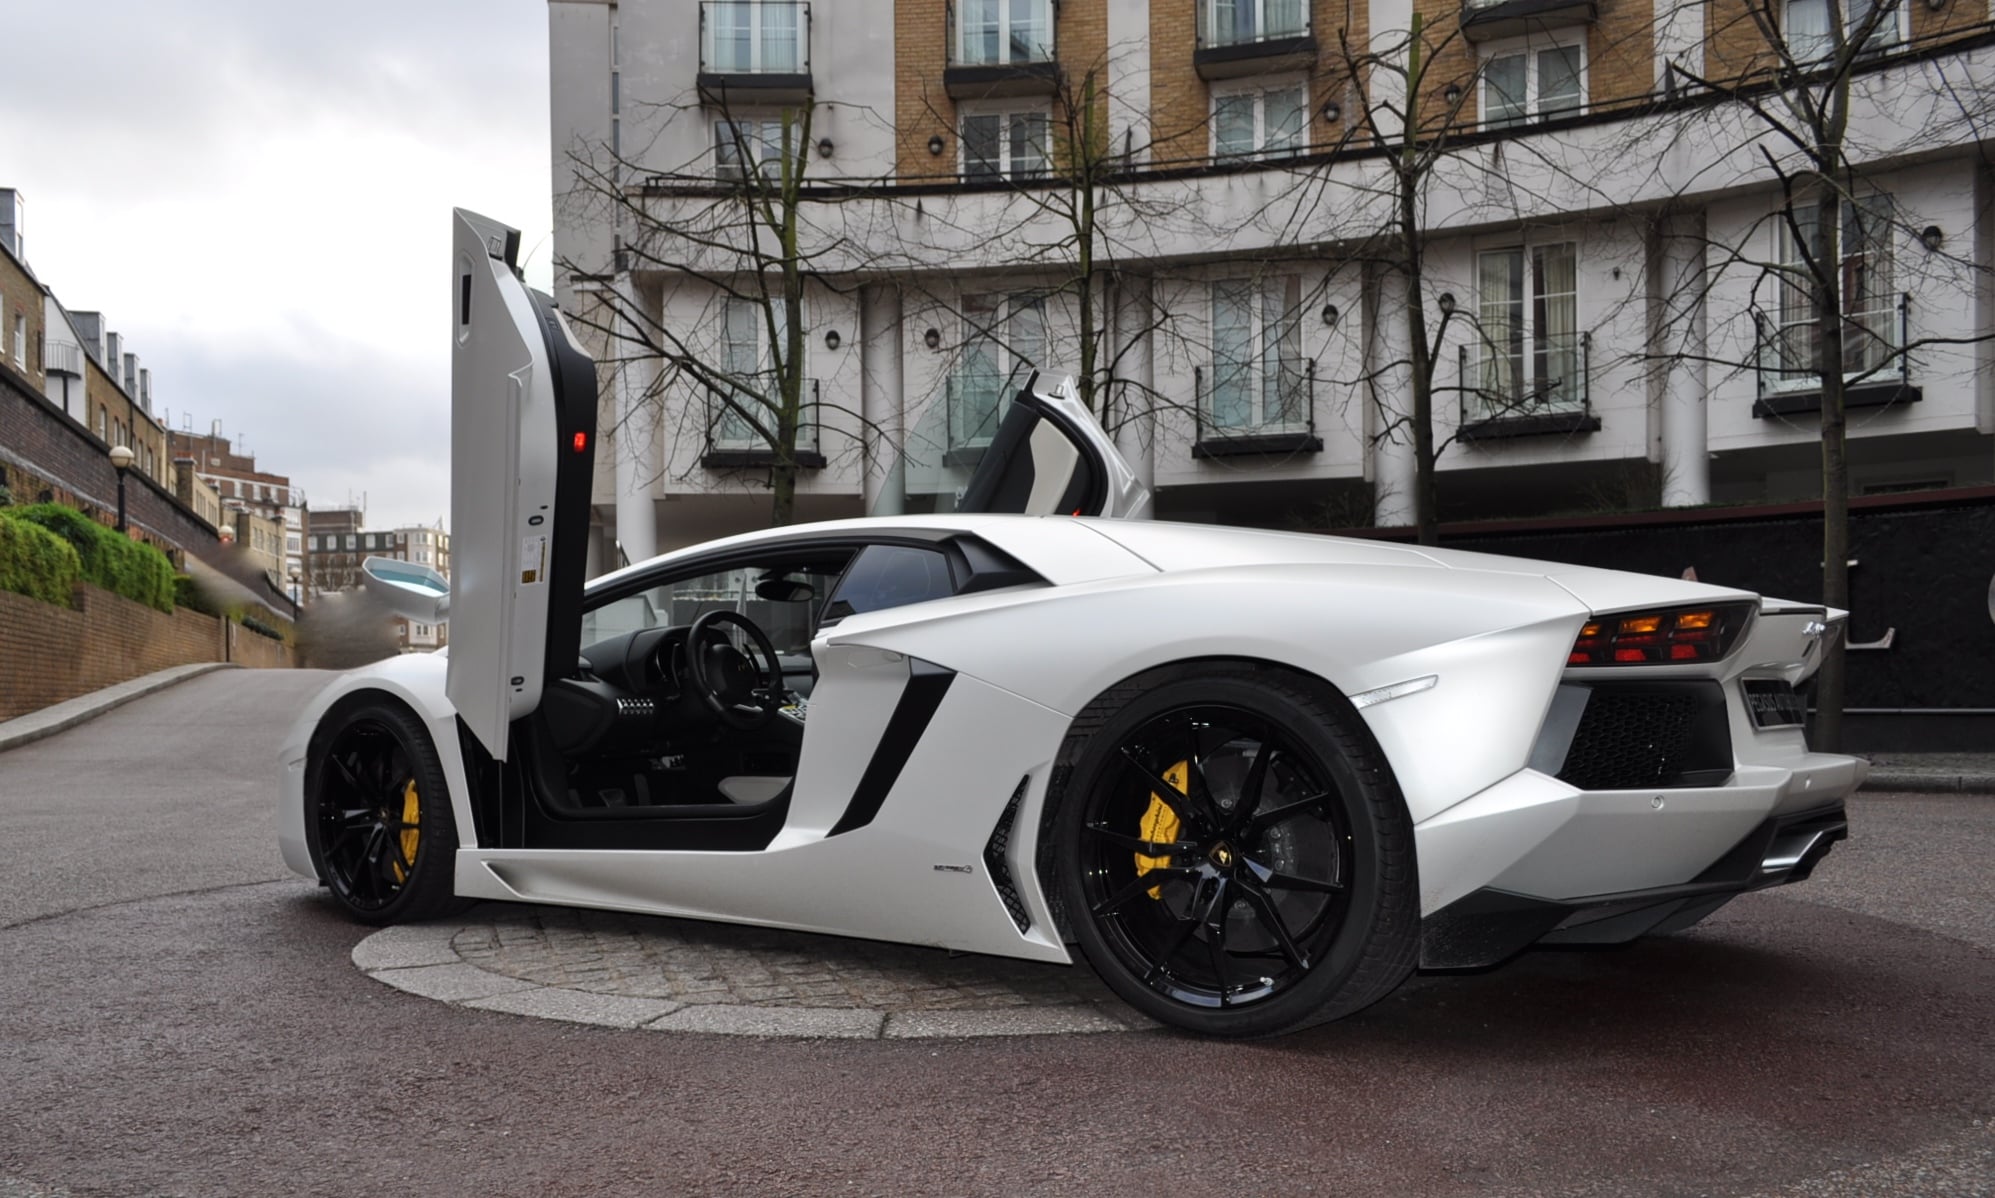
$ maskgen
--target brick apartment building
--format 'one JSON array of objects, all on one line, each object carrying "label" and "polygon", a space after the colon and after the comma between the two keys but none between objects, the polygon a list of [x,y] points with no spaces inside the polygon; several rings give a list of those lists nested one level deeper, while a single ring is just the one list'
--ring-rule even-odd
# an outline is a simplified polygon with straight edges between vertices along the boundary
[{"label": "brick apartment building", "polygon": [[152,376],[98,312],[68,311],[29,267],[25,252],[25,204],[18,192],[0,188],[0,378],[8,390],[0,409],[0,484],[16,502],[54,501],[73,505],[111,523],[117,510],[118,476],[107,458],[111,447],[131,447],[135,457],[125,479],[130,531],[175,556],[210,553],[216,545],[215,523],[178,494],[164,427],[152,412]]},{"label": "brick apartment building", "polygon": [[[752,171],[774,172],[785,126],[809,106],[811,144],[794,147],[804,173],[806,440],[798,518],[847,516],[893,502],[895,440],[940,410],[950,450],[991,413],[1013,371],[1076,368],[1086,329],[1072,261],[1072,115],[1121,161],[1094,192],[1103,257],[1086,296],[1108,361],[1103,409],[1164,517],[1248,524],[1412,522],[1413,449],[1396,427],[1411,343],[1404,280],[1378,264],[1394,111],[1458,140],[1422,201],[1424,327],[1432,338],[1441,516],[1451,519],[1569,512],[1585,494],[1622,507],[1804,499],[1819,494],[1818,395],[1803,289],[1787,285],[1807,235],[1777,219],[1783,188],[1759,150],[1787,150],[1701,81],[1767,80],[1778,46],[1804,64],[1864,13],[1884,14],[1859,63],[1850,139],[1863,179],[1845,212],[1882,213],[1844,252],[1845,317],[1870,346],[1848,361],[1852,487],[1862,493],[1995,482],[1995,181],[1980,149],[1995,81],[1995,27],[1987,0],[1376,0],[1355,6],[1323,0],[701,0],[623,0],[550,0],[556,292],[583,325],[676,329],[752,391],[773,359],[761,310],[713,280],[741,267],[723,253],[676,271],[693,241],[645,243],[649,228],[701,219]],[[769,457],[671,364],[595,337],[609,356],[591,561],[604,566],[763,522]],[[1406,105],[1400,63],[1416,24],[1427,52],[1421,95]]]},{"label": "brick apartment building", "polygon": [[[247,513],[258,522],[244,524],[262,533],[267,525],[276,529],[277,540],[268,569],[279,588],[288,594],[294,578],[302,590],[308,580],[302,544],[305,495],[287,476],[257,469],[255,456],[244,452],[222,433],[217,421],[206,435],[176,430],[169,433],[170,450],[176,469],[215,490],[224,513],[224,522],[233,532],[237,521],[227,513]],[[255,537],[245,532],[236,543],[261,555],[250,543]]]}]

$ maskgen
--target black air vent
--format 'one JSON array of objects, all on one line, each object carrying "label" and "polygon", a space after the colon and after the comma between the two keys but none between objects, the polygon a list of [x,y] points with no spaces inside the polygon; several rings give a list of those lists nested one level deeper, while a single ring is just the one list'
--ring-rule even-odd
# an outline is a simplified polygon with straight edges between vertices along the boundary
[{"label": "black air vent", "polygon": [[1009,841],[1017,814],[1027,789],[1028,779],[1021,778],[992,832],[983,853],[989,875],[1010,917],[1022,934],[1031,928],[1031,919],[1019,893],[1007,861]]},{"label": "black air vent", "polygon": [[1612,790],[1720,785],[1731,774],[1731,749],[1722,690],[1716,682],[1681,682],[1593,686],[1557,777],[1582,790]]}]

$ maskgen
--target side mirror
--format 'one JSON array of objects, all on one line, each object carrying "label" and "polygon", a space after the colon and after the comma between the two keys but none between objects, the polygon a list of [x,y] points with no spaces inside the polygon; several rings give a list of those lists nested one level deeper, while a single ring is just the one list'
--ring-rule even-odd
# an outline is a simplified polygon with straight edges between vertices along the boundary
[{"label": "side mirror", "polygon": [[396,559],[369,556],[361,565],[362,588],[380,605],[397,616],[427,624],[442,624],[448,622],[449,584],[447,579],[431,567]]}]

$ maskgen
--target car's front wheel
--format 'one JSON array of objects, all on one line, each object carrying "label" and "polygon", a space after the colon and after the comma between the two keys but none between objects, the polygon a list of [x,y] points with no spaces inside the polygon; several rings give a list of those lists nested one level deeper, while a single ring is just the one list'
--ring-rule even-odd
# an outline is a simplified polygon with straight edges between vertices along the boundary
[{"label": "car's front wheel", "polygon": [[1418,906],[1410,821],[1395,785],[1349,705],[1328,688],[1270,667],[1187,666],[1146,676],[1103,696],[1077,723],[1072,764],[1056,819],[1056,867],[1059,892],[1078,947],[1109,986],[1139,1011],[1167,1024],[1217,1036],[1268,1036],[1349,1014],[1385,996],[1412,971],[1417,949]]},{"label": "car's front wheel", "polygon": [[306,777],[306,837],[317,872],[345,913],[367,924],[385,924],[445,915],[461,905],[453,896],[453,862],[457,841],[445,777],[428,733],[408,710],[387,699],[367,700],[334,712],[316,736]]}]

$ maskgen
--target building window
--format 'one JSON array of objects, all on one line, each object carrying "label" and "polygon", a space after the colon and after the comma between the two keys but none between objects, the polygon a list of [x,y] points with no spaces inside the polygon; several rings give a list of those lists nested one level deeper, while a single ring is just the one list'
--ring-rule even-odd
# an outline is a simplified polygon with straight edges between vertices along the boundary
[{"label": "building window", "polygon": [[1581,361],[1576,298],[1576,246],[1570,242],[1490,251],[1478,254],[1478,368],[1474,382],[1481,418],[1551,411],[1572,411],[1584,408],[1584,391],[1577,373]]},{"label": "building window", "polygon": [[1303,0],[1205,0],[1200,6],[1203,16],[1200,40],[1201,46],[1216,47],[1257,42],[1273,38],[1304,37],[1309,31],[1309,5]]},{"label": "building window", "polygon": [[349,552],[356,550],[358,538],[353,534],[345,534],[345,549]]},{"label": "building window", "polygon": [[1215,157],[1294,154],[1303,150],[1306,125],[1307,95],[1305,87],[1299,83],[1285,87],[1226,90],[1215,90],[1212,97],[1212,152]]},{"label": "building window", "polygon": [[1212,372],[1201,415],[1204,426],[1228,435],[1303,431],[1308,426],[1306,371],[1301,348],[1300,279],[1293,277],[1223,280],[1211,284]]},{"label": "building window", "polygon": [[13,336],[13,354],[16,362],[24,371],[27,367],[26,357],[27,351],[27,337],[25,316],[17,312],[14,317]]},{"label": "building window", "polygon": [[1900,24],[1907,5],[1891,5],[1879,14],[1871,0],[1786,0],[1784,31],[1789,54],[1795,62],[1812,62],[1830,59],[1836,54],[1835,31],[1830,28],[1831,4],[1835,4],[1843,23],[1842,35],[1846,41],[1857,37],[1867,23],[1875,22],[1859,51],[1859,55],[1880,52],[1904,39]]},{"label": "building window", "polygon": [[109,423],[108,410],[106,406],[100,405],[97,416],[96,433],[100,440],[109,440]]},{"label": "building window", "polygon": [[965,338],[961,359],[948,381],[948,443],[951,448],[987,445],[994,434],[1007,393],[1029,377],[1030,371],[1044,362],[1047,336],[1044,302],[1038,295],[1022,294],[965,295],[963,302]]},{"label": "building window", "polygon": [[705,6],[708,40],[705,70],[721,73],[769,73],[792,74],[803,71],[802,39],[805,5],[784,0],[718,0]]},{"label": "building window", "polygon": [[[1893,291],[1892,203],[1888,194],[1876,193],[1841,204],[1841,266],[1840,273],[1844,375],[1865,376],[1893,366],[1898,352],[1899,331]],[[1820,206],[1812,203],[1794,205],[1791,222],[1785,209],[1774,214],[1781,278],[1771,354],[1776,384],[1809,387],[1820,385],[1820,328],[1815,315],[1813,272],[1807,262],[1821,251]]]},{"label": "building window", "polygon": [[1050,120],[1045,111],[965,113],[960,120],[961,174],[965,180],[1013,179],[1034,178],[1047,170]]},{"label": "building window", "polygon": [[1481,112],[1485,127],[1503,127],[1519,124],[1531,118],[1543,118],[1576,112],[1583,106],[1585,91],[1585,55],[1582,43],[1514,48],[1489,54],[1484,60],[1482,73]]},{"label": "building window", "polygon": [[988,66],[1044,62],[1053,60],[1053,26],[1050,0],[957,0],[957,65]]},{"label": "building window", "polygon": [[[731,120],[719,120],[714,123],[715,170],[718,179],[745,180],[751,170],[758,171],[765,180],[780,179],[785,122],[780,118],[742,118]],[[804,148],[793,145],[793,152],[801,156]],[[794,142],[798,136],[794,131],[790,135]]]}]

